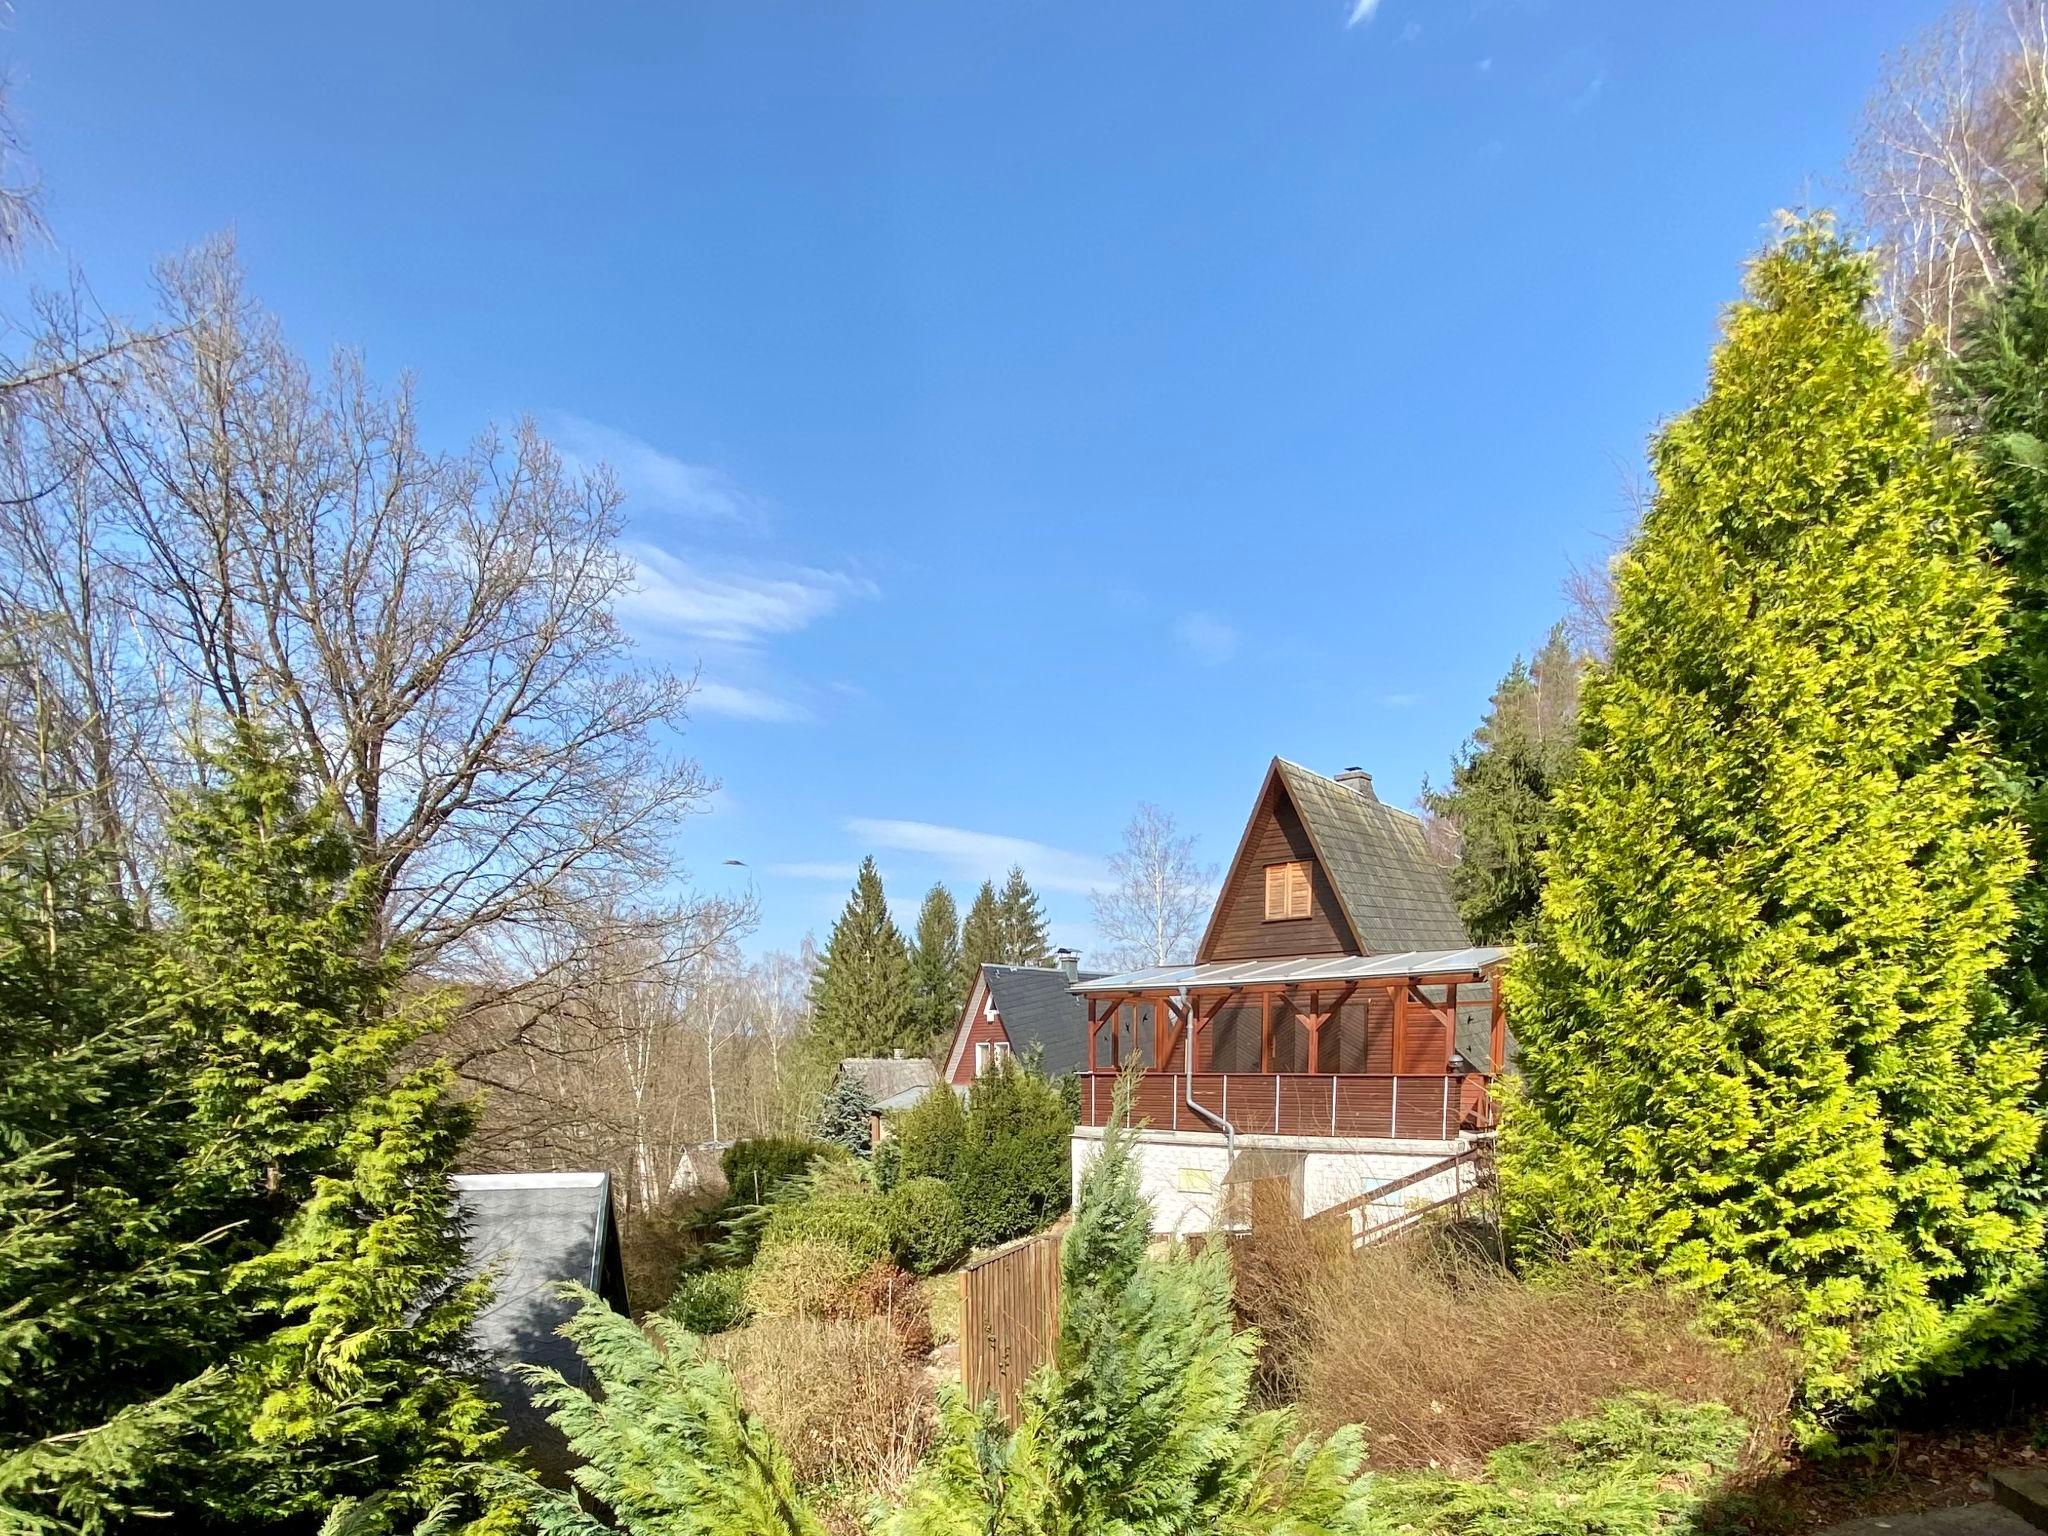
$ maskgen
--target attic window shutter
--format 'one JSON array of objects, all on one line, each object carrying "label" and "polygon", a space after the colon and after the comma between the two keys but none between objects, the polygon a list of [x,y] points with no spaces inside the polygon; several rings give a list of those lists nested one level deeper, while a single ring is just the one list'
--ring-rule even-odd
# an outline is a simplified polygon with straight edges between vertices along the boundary
[{"label": "attic window shutter", "polygon": [[1268,866],[1265,872],[1265,916],[1268,921],[1305,918],[1310,915],[1310,886],[1307,863],[1293,862]]}]

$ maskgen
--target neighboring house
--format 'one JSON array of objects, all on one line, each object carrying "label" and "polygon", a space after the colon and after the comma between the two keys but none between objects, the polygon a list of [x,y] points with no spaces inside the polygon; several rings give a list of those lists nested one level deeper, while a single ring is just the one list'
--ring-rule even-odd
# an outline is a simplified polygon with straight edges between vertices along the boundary
[{"label": "neighboring house", "polygon": [[471,1268],[494,1279],[494,1298],[475,1320],[472,1333],[489,1366],[488,1386],[503,1410],[512,1446],[528,1450],[537,1469],[558,1476],[574,1463],[563,1439],[535,1405],[515,1366],[549,1366],[577,1385],[588,1383],[588,1370],[574,1347],[556,1331],[574,1309],[555,1292],[560,1282],[574,1280],[598,1294],[617,1311],[630,1315],[608,1174],[602,1172],[463,1174],[453,1180],[466,1226]]},{"label": "neighboring house", "polygon": [[924,1057],[907,1058],[899,1051],[890,1057],[846,1058],[840,1062],[839,1073],[856,1078],[866,1091],[870,1107],[869,1124],[870,1146],[879,1145],[884,1136],[884,1115],[911,1107],[939,1078],[931,1061]]},{"label": "neighboring house", "polygon": [[1418,1174],[1403,1198],[1419,1202],[1435,1196],[1432,1168],[1491,1130],[1494,1109],[1486,1086],[1509,1050],[1495,980],[1506,949],[1469,945],[1444,870],[1430,856],[1419,820],[1376,799],[1369,774],[1353,768],[1332,779],[1276,758],[1267,772],[1193,963],[1078,980],[1073,989],[1086,1017],[1075,1178],[1098,1146],[1121,1068],[1139,1067],[1134,1108],[1142,1180],[1160,1231],[1193,1232],[1238,1220],[1225,1197],[1255,1179],[1284,1179],[1302,1216],[1352,1203],[1381,1185]]},{"label": "neighboring house", "polygon": [[1047,1076],[1075,1075],[1086,1069],[1088,1007],[1072,990],[1077,983],[1097,980],[1102,973],[1078,971],[1078,957],[1062,949],[1055,967],[1036,967],[984,964],[979,969],[956,1028],[943,1073],[945,1080],[961,1090],[1006,1056],[1037,1056]]}]

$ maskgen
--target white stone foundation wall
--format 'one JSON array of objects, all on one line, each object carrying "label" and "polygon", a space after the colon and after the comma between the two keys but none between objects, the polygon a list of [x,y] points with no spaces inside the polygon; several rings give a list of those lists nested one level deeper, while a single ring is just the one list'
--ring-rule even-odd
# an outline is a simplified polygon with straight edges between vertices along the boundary
[{"label": "white stone foundation wall", "polygon": [[[1458,1153],[1466,1142],[1246,1135],[1235,1138],[1236,1153],[1273,1152],[1300,1156],[1300,1215],[1309,1217]],[[1146,1127],[1134,1134],[1141,1192],[1151,1205],[1153,1233],[1181,1237],[1207,1233],[1214,1227],[1231,1165],[1231,1152],[1222,1133],[1157,1131]],[[1365,1225],[1397,1218],[1401,1210],[1448,1198],[1458,1193],[1456,1170],[1433,1176],[1392,1196],[1385,1211],[1372,1207]],[[1084,1170],[1099,1150],[1102,1132],[1098,1127],[1077,1127],[1072,1138],[1072,1162],[1076,1193]]]}]

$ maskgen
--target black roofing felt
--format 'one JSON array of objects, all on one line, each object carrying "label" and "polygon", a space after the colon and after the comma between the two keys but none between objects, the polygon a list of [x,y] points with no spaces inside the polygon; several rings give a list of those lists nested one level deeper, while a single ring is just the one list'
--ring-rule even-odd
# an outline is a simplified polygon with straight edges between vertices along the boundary
[{"label": "black roofing felt", "polygon": [[1077,981],[1095,980],[1106,972],[1081,972],[1072,978],[1059,967],[1026,967],[987,964],[980,969],[1013,1051],[1022,1056],[1036,1049],[1042,1052],[1043,1070],[1050,1076],[1060,1076],[1084,1070],[1087,1040],[1087,1004],[1068,989]]},{"label": "black roofing felt", "polygon": [[473,1337],[490,1361],[489,1387],[504,1411],[513,1444],[529,1449],[542,1470],[558,1471],[568,1466],[566,1446],[534,1405],[512,1367],[522,1364],[552,1366],[572,1382],[584,1382],[586,1370],[575,1348],[556,1331],[574,1309],[553,1291],[558,1282],[573,1280],[596,1291],[619,1312],[629,1312],[608,1177],[604,1172],[460,1175],[453,1181],[468,1230],[468,1246],[472,1271],[493,1273],[495,1295],[473,1324]]}]

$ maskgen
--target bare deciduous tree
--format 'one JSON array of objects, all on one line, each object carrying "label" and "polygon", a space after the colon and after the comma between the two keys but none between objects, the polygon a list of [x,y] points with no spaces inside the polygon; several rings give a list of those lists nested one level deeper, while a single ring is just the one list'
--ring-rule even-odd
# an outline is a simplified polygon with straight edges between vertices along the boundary
[{"label": "bare deciduous tree", "polygon": [[1861,194],[1865,224],[1884,256],[1883,303],[1899,331],[1909,337],[1928,336],[1948,348],[1972,298],[1999,279],[1999,260],[1987,236],[1987,217],[2003,204],[2031,204],[2048,186],[2048,7],[2040,0],[2009,0],[2003,6],[1965,0],[1896,59],[1869,106],[1852,166]]},{"label": "bare deciduous tree", "polygon": [[[62,699],[74,720],[94,799],[138,870],[149,863],[150,805],[179,782],[180,749],[210,720],[254,717],[282,729],[338,803],[381,890],[385,928],[428,966],[476,966],[485,932],[603,902],[620,881],[658,873],[667,836],[711,788],[696,764],[663,748],[690,695],[690,680],[636,663],[613,610],[635,574],[618,547],[620,494],[608,473],[573,474],[530,424],[448,454],[424,445],[409,387],[381,393],[348,354],[317,376],[287,347],[274,320],[245,298],[230,249],[216,245],[162,269],[162,339],[45,381],[22,412],[6,467],[17,497],[0,510],[0,590],[15,645],[32,649],[42,695]],[[94,348],[74,309],[46,310],[46,351],[80,357]]]},{"label": "bare deciduous tree", "polygon": [[1113,886],[1090,893],[1095,925],[1107,948],[1109,963],[1122,968],[1162,965],[1191,957],[1217,875],[1215,866],[1198,864],[1194,854],[1196,836],[1181,834],[1172,816],[1150,803],[1140,805],[1125,829],[1122,849],[1108,860]]}]

